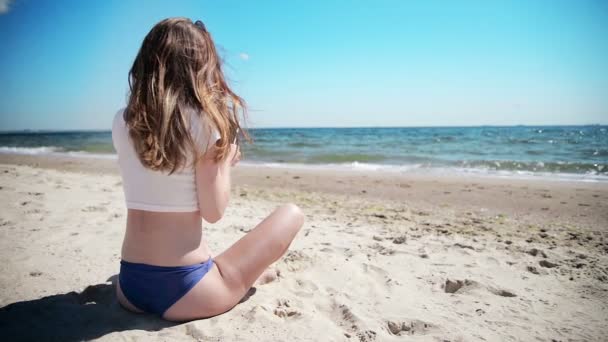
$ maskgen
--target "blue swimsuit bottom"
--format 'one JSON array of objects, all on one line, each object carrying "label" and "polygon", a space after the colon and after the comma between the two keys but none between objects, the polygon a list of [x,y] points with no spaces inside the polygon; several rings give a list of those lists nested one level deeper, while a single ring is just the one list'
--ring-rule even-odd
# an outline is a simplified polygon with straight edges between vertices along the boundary
[{"label": "blue swimsuit bottom", "polygon": [[146,312],[155,314],[162,317],[166,310],[179,300],[203,278],[213,265],[213,259],[209,258],[208,260],[199,264],[184,266],[159,266],[137,263],[133,263],[121,260],[120,265],[119,281],[122,292],[129,302],[138,308]]}]

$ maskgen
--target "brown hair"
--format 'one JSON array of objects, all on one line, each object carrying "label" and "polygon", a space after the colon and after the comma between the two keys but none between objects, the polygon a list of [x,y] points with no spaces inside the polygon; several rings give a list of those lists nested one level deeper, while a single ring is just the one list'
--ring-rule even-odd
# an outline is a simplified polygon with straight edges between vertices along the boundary
[{"label": "brown hair", "polygon": [[216,144],[217,150],[215,161],[224,160],[239,129],[247,139],[247,132],[240,127],[239,112],[245,118],[245,102],[231,90],[225,80],[221,67],[221,61],[217,53],[212,37],[200,20],[195,23],[186,18],[168,18],[155,25],[145,38],[129,73],[130,94],[124,118],[136,151],[143,165],[151,170],[167,171],[171,174],[186,164],[187,156],[195,151],[198,160],[205,151],[200,151],[190,134],[188,117],[184,115],[188,109],[194,109],[198,115],[206,115],[209,120],[198,120],[202,123],[208,121],[218,131],[221,138]]}]

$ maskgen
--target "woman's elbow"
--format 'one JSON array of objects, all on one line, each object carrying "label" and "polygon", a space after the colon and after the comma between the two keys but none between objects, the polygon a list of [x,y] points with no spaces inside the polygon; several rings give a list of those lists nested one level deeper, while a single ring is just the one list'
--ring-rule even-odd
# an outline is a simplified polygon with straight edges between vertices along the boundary
[{"label": "woman's elbow", "polygon": [[216,210],[201,210],[201,217],[207,222],[212,224],[218,222],[223,216],[224,212],[218,209],[214,209]]}]

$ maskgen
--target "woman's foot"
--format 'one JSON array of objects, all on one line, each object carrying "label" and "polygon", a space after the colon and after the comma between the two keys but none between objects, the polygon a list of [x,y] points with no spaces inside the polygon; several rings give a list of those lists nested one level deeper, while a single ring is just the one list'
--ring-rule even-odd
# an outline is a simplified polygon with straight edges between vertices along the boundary
[{"label": "woman's foot", "polygon": [[268,268],[260,275],[254,284],[254,286],[258,286],[266,284],[275,281],[280,275],[280,271],[270,268]]}]

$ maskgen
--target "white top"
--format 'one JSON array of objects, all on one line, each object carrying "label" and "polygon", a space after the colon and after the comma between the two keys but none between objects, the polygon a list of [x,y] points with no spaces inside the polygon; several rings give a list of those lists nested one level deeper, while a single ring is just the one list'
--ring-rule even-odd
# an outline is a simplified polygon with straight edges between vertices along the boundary
[{"label": "white top", "polygon": [[[112,132],[112,139],[114,147],[117,152],[122,181],[127,208],[161,212],[190,212],[199,210],[194,168],[191,163],[194,153],[187,158],[186,166],[170,175],[166,172],[150,170],[142,165],[131,142],[123,115],[125,109],[120,109],[113,119]],[[187,113],[186,118],[190,117],[190,132],[195,143],[204,151],[220,138],[219,133],[208,124],[204,126],[200,123],[199,116],[192,110]]]}]

